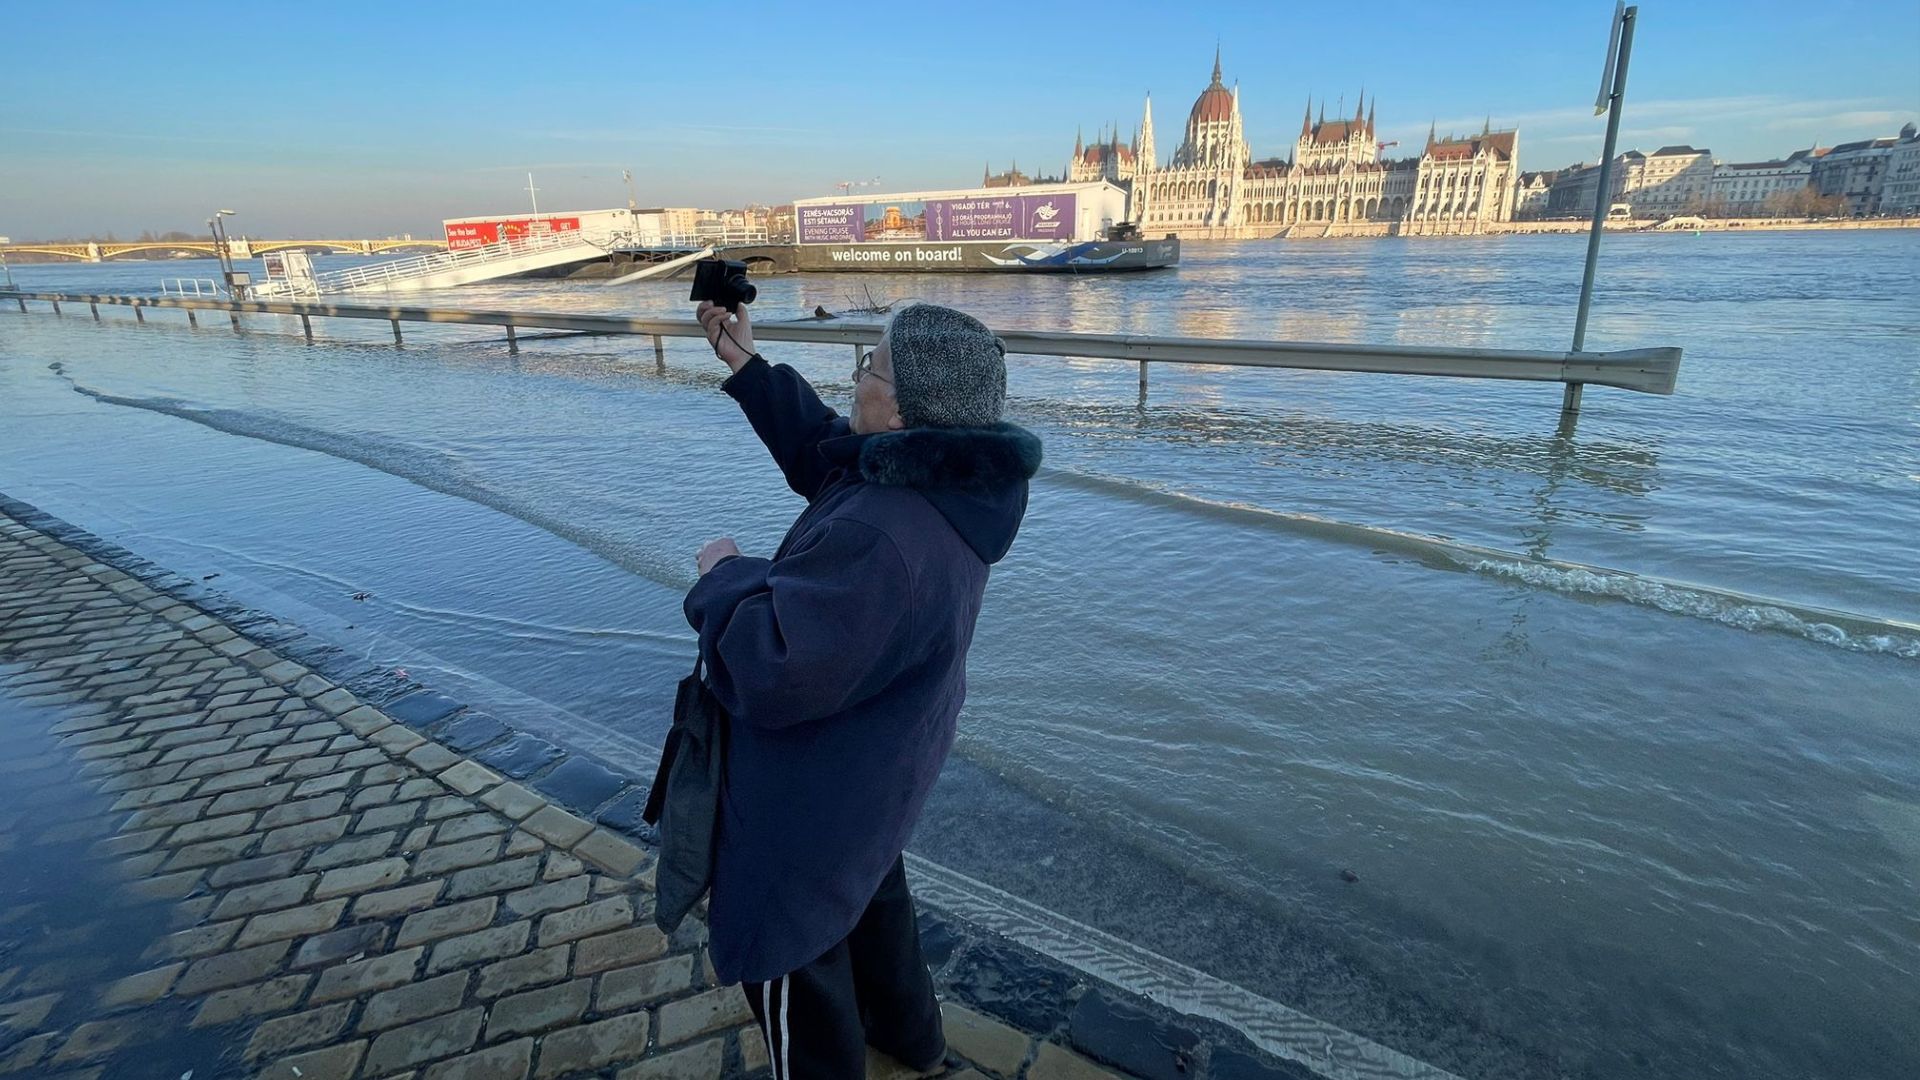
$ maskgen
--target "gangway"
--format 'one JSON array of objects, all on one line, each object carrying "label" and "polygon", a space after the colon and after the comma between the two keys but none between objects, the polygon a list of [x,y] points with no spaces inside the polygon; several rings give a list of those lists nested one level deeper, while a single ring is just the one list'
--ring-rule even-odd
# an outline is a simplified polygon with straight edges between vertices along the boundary
[{"label": "gangway", "polygon": [[643,268],[604,283],[608,287],[623,285],[635,281],[668,274],[714,254],[715,248],[710,245],[699,250],[664,261],[651,263]]},{"label": "gangway", "polygon": [[[512,276],[603,256],[622,240],[609,233],[569,230],[518,235],[484,246],[458,251],[446,251],[314,275],[312,287],[300,290],[303,295],[328,295],[344,293],[399,292],[443,288]],[[281,279],[258,283],[249,290],[252,296],[266,300],[296,296],[295,286]]]}]

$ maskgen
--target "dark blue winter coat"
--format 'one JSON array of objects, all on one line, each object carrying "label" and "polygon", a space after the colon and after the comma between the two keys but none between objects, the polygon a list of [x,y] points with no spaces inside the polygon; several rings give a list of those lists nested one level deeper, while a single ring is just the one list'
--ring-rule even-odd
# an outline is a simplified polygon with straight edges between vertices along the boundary
[{"label": "dark blue winter coat", "polygon": [[848,935],[907,840],[953,741],[965,690],[965,661],[991,565],[1009,551],[1026,507],[1029,478],[1040,464],[1039,440],[1006,423],[989,429],[920,429],[856,436],[795,370],[756,357],[725,383],[795,491],[809,501],[772,558],[732,557],[711,569],[688,594],[684,607],[707,665],[710,687],[731,716],[709,920],[712,962],[722,982],[766,982],[809,963]]}]

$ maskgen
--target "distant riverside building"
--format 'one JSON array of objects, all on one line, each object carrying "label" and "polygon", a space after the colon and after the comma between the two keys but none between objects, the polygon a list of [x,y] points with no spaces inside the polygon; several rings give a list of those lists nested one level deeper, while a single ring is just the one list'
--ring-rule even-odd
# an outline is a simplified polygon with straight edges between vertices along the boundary
[{"label": "distant riverside building", "polygon": [[1906,214],[1920,213],[1920,133],[1910,121],[1900,131],[1899,141],[1889,153],[1879,208],[1884,212]]},{"label": "distant riverside building", "polygon": [[1649,155],[1632,150],[1620,157],[1618,200],[1628,202],[1637,218],[1703,213],[1712,190],[1714,169],[1711,153],[1688,145],[1669,145]]},{"label": "distant riverside building", "polygon": [[[1636,218],[1663,218],[1686,214],[1740,216],[1782,212],[1785,197],[1807,188],[1824,150],[1800,150],[1781,160],[1744,163],[1715,162],[1710,152],[1685,145],[1664,146],[1650,154],[1633,149],[1614,158],[1607,197],[1609,205],[1625,204]],[[1596,164],[1580,164],[1551,175],[1546,196],[1546,216],[1588,215],[1593,213],[1601,168]]]},{"label": "distant riverside building", "polygon": [[694,235],[702,216],[711,212],[694,208],[642,208],[635,212],[645,225],[649,225],[663,235],[684,237]]},{"label": "distant riverside building", "polygon": [[981,186],[985,188],[1007,188],[1028,186],[1037,182],[1046,182],[1046,177],[1037,181],[1018,169],[1015,161],[1008,170],[998,174],[992,173],[990,163],[985,168]]},{"label": "distant riverside building", "polygon": [[1844,198],[1847,212],[1854,216],[1865,216],[1879,212],[1893,152],[1902,140],[1897,137],[1883,137],[1836,145],[1813,164],[1812,183],[1821,196]]},{"label": "distant riverside building", "polygon": [[789,203],[770,208],[768,212],[767,227],[769,242],[776,243],[790,243],[796,241],[796,219],[793,205]]},{"label": "distant riverside building", "polygon": [[1520,220],[1531,220],[1546,216],[1548,212],[1548,203],[1555,172],[1522,172],[1516,194],[1514,217]]},{"label": "distant riverside building", "polygon": [[1814,154],[1813,150],[1801,150],[1782,160],[1742,163],[1716,163],[1713,168],[1711,195],[1708,201],[1713,213],[1723,216],[1754,216],[1772,212],[1781,205],[1784,198],[1806,189],[1812,176]]},{"label": "distant riverside building", "polygon": [[[1419,157],[1384,160],[1372,106],[1362,94],[1351,117],[1326,118],[1323,100],[1317,121],[1310,99],[1291,158],[1254,159],[1245,136],[1238,89],[1225,86],[1217,53],[1211,79],[1190,108],[1180,144],[1164,167],[1154,153],[1151,101],[1148,97],[1134,151],[1133,214],[1146,232],[1206,238],[1268,237],[1299,226],[1322,232],[1367,225],[1386,232],[1471,233],[1513,218],[1517,185],[1517,131],[1494,131],[1489,122],[1477,136],[1440,138],[1432,128]],[[1086,148],[1077,146],[1076,162],[1085,161]]]},{"label": "distant riverside building", "polygon": [[737,242],[754,242],[765,239],[770,229],[771,210],[766,206],[750,205],[742,209],[712,210],[702,211],[692,234],[703,241]]},{"label": "distant riverside building", "polygon": [[1070,183],[1103,180],[1120,184],[1131,180],[1136,176],[1140,137],[1136,134],[1131,144],[1121,144],[1115,130],[1111,135],[1090,145],[1083,145],[1081,138],[1077,133],[1073,155],[1065,177]]},{"label": "distant riverside building", "polygon": [[1591,215],[1594,209],[1600,169],[1598,164],[1576,164],[1560,171],[1549,184],[1547,211],[1550,216]]}]

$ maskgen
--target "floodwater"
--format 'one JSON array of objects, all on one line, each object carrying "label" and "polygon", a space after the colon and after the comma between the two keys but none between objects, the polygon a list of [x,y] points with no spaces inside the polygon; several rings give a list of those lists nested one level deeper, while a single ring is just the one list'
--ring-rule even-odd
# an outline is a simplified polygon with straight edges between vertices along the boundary
[{"label": "floodwater", "polygon": [[[1558,386],[1325,373],[1158,367],[1144,408],[1127,364],[1010,357],[1011,412],[1048,445],[1025,531],[988,589],[957,754],[914,844],[922,855],[1467,1076],[1898,1077],[1920,1065],[1920,301],[1920,233],[1902,232],[1608,237],[1589,347],[1686,349],[1676,397],[1589,388],[1577,433],[1557,434]],[[411,327],[397,349],[385,324],[320,323],[309,347],[292,319],[186,319],[67,315],[0,313],[0,489],[151,557],[556,737],[637,769],[650,760],[692,643],[678,610],[701,541],[731,533],[749,553],[770,551],[797,510],[695,341],[670,344],[665,375],[642,340],[523,340],[518,357],[487,330]],[[1560,349],[1569,338],[1582,238],[1191,244],[1178,271],[1111,278],[812,275],[762,281],[762,320],[846,307],[866,292],[955,304],[1009,328]],[[683,310],[684,285],[524,282],[422,296],[432,304],[665,314]],[[208,263],[15,267],[22,287],[151,292],[162,275],[209,276]],[[850,351],[767,346],[844,403]]]}]

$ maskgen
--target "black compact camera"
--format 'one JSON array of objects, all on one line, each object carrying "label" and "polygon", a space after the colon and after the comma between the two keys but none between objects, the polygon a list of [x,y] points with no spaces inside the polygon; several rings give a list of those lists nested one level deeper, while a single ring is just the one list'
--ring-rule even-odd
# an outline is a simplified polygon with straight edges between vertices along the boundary
[{"label": "black compact camera", "polygon": [[757,289],[748,279],[746,263],[715,258],[700,259],[696,264],[690,301],[709,301],[732,312],[737,312],[739,305],[753,302],[757,295]]}]

